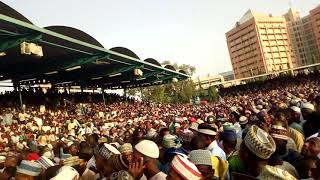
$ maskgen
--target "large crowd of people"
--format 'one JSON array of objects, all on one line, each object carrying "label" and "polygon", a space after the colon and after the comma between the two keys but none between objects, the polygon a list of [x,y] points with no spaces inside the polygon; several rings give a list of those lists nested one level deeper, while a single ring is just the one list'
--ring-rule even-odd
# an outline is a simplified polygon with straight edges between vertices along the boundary
[{"label": "large crowd of people", "polygon": [[18,92],[12,92],[0,95],[0,180],[14,179],[19,180],[132,180],[159,180],[166,179],[175,180],[250,179],[320,179],[320,77],[318,73],[292,77],[282,77],[218,90],[221,97],[219,102],[199,105],[187,104],[162,104],[133,100],[114,94],[106,95],[104,103],[100,94],[77,93],[71,94],[49,91],[45,94],[39,91],[22,91],[24,106],[20,106]]}]

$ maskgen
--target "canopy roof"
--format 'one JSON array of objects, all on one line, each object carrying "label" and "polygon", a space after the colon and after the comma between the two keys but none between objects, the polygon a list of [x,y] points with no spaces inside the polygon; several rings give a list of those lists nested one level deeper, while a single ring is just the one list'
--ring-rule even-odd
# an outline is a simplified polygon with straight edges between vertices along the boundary
[{"label": "canopy roof", "polygon": [[[174,77],[180,80],[190,77],[183,71],[176,70],[172,65],[161,66],[157,60],[150,58],[142,60],[132,51],[124,47],[115,47],[108,50],[94,38],[88,34],[80,30],[71,27],[61,26],[50,26],[41,28],[32,24],[29,20],[19,13],[0,1],[0,53],[3,52],[0,56],[0,80],[12,79],[13,82],[18,82],[23,85],[32,85],[37,84],[50,83],[56,86],[68,86],[99,87],[115,89],[155,85],[171,82]],[[20,44],[23,42],[32,42],[42,47],[43,51],[43,57],[37,58],[33,56],[20,54]],[[134,76],[134,69],[139,69],[143,71],[143,76]]]}]

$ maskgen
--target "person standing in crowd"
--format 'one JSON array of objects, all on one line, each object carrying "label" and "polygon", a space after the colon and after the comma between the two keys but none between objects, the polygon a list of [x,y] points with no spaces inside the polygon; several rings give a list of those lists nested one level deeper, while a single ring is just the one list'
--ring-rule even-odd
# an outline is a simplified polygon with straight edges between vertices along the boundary
[{"label": "person standing in crowd", "polygon": [[198,133],[199,143],[201,143],[202,148],[210,151],[212,156],[218,156],[222,158],[224,160],[226,160],[226,154],[219,146],[216,140],[217,130],[213,127],[203,123],[198,126]]}]

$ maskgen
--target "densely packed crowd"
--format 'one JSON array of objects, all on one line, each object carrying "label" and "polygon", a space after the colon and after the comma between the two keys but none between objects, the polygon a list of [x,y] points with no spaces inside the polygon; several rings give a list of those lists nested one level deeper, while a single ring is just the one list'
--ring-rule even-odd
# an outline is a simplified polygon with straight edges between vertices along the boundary
[{"label": "densely packed crowd", "polygon": [[144,179],[154,180],[171,179],[175,180],[182,179],[194,180],[199,179],[209,180],[214,179],[320,179],[320,74],[310,74],[293,77],[283,77],[261,82],[224,89],[220,89],[221,97],[220,102],[204,105],[180,104],[160,104],[130,100],[114,94],[106,96],[106,103],[101,102],[101,94],[59,94],[51,91],[46,94],[34,91],[23,91],[24,106],[20,109],[18,101],[19,96],[16,92],[0,95],[0,164],[1,168],[0,179],[33,180],[43,179],[48,180],[84,180],[107,179],[115,180]]}]

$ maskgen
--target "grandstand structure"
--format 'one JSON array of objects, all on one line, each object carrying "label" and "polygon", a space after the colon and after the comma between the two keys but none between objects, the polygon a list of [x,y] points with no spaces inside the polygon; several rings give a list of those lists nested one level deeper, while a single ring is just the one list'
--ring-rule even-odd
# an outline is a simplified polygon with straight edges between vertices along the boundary
[{"label": "grandstand structure", "polygon": [[0,81],[11,79],[15,87],[39,85],[44,84],[49,84],[53,87],[63,87],[78,86],[82,88],[121,89],[140,87],[169,83],[173,81],[182,80],[189,78],[186,72],[182,70],[177,70],[171,65],[162,66],[158,61],[152,58],[141,60],[134,52],[127,48],[123,47],[115,47],[107,49],[90,35],[78,29],[65,26],[55,26],[39,27],[35,25],[25,17],[15,10],[2,2],[0,2]]}]

